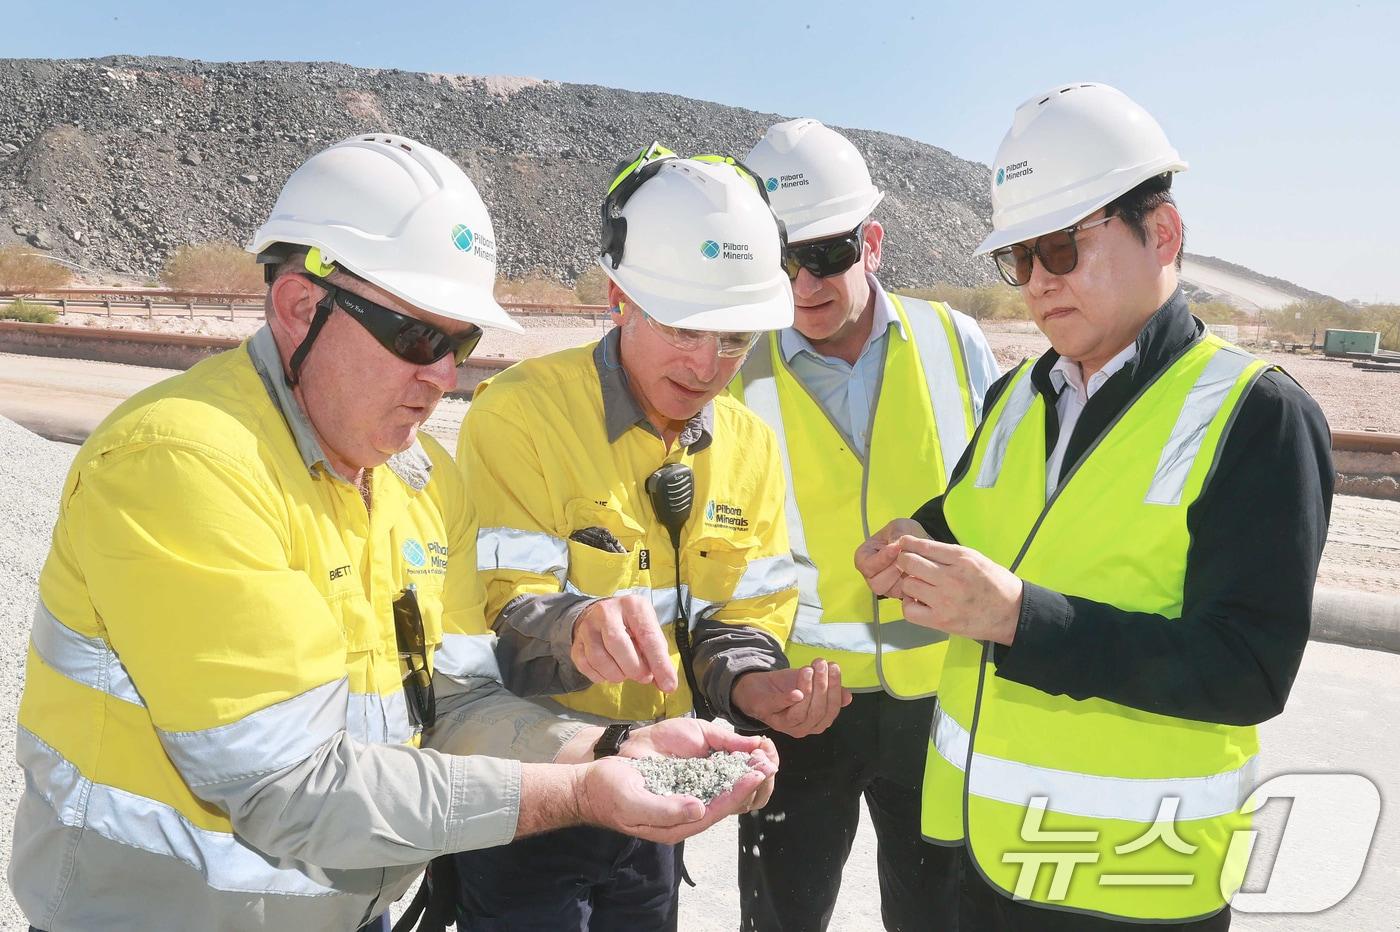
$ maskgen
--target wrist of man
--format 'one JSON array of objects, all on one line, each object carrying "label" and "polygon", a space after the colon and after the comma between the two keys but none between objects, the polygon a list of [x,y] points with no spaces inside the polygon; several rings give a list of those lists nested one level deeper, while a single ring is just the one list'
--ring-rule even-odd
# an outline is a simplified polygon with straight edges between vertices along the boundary
[{"label": "wrist of man", "polygon": [[594,760],[593,751],[595,745],[603,735],[604,730],[602,726],[585,725],[565,742],[554,759],[554,763],[565,764],[581,764],[590,762]]}]

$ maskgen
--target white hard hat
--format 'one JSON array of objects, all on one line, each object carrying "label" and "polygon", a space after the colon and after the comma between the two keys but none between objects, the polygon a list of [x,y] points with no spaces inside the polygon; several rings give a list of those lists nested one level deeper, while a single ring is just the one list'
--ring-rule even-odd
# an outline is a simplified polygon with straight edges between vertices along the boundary
[{"label": "white hard hat", "polygon": [[796,119],[773,125],[743,161],[764,181],[774,210],[787,226],[789,241],[795,243],[849,232],[869,216],[884,196],[873,184],[864,158],[848,139],[814,119]]},{"label": "white hard hat", "polygon": [[265,261],[279,259],[279,244],[317,249],[322,263],[338,265],[423,311],[483,326],[522,331],[493,298],[497,247],[490,217],[473,183],[453,161],[429,146],[401,136],[376,134],[348,138],[310,157],[288,178],[267,221],[258,229],[247,248]]},{"label": "white hard hat", "polygon": [[[781,264],[782,240],[779,223],[756,186],[760,182],[727,162],[667,157],[644,166],[645,172],[636,185],[616,184],[604,205],[604,251],[598,262],[610,278],[650,316],[667,325],[707,331],[762,331],[789,327],[794,317],[791,284]],[[615,206],[620,192],[624,192],[620,208]]]},{"label": "white hard hat", "polygon": [[1070,226],[1143,182],[1160,174],[1187,170],[1187,166],[1153,117],[1119,90],[1103,84],[1078,83],[1059,86],[1029,99],[1016,110],[1011,127],[1002,141],[994,160],[992,181],[993,231],[973,254],[980,255]]}]

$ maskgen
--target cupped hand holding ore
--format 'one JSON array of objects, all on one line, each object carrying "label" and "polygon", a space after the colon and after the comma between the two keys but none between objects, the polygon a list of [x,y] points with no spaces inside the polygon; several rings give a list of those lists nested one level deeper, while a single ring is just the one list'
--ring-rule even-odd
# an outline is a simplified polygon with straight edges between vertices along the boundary
[{"label": "cupped hand holding ore", "polygon": [[[740,736],[724,724],[693,719],[675,719],[634,730],[620,748],[620,757],[609,757],[578,768],[579,778],[576,792],[583,821],[656,842],[672,844],[697,834],[728,816],[762,807],[770,796],[778,762],[776,749],[768,738]],[[647,789],[644,774],[625,758],[705,758],[717,751],[747,754],[750,768],[730,789],[705,803],[691,795],[658,795]]]}]

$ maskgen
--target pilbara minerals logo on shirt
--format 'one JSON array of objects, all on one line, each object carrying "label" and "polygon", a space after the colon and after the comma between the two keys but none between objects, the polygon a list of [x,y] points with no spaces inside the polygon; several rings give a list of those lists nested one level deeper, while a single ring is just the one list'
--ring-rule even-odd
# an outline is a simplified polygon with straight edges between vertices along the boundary
[{"label": "pilbara minerals logo on shirt", "polygon": [[409,574],[427,573],[439,575],[445,574],[448,560],[448,547],[437,541],[429,541],[426,547],[416,538],[406,539],[401,548],[401,553],[408,567]]},{"label": "pilbara minerals logo on shirt", "polygon": [[749,528],[749,521],[745,516],[742,508],[735,505],[709,500],[706,506],[705,515],[705,526],[712,528],[735,530],[743,530]]}]

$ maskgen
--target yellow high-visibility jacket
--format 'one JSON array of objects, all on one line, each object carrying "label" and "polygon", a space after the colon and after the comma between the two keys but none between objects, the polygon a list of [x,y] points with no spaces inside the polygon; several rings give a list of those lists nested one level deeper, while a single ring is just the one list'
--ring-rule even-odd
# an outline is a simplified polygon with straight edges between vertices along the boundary
[{"label": "yellow high-visibility jacket", "polygon": [[441,853],[507,842],[514,836],[519,799],[519,763],[417,750],[418,730],[409,719],[390,604],[409,584],[416,585],[437,678],[493,675],[492,647],[465,619],[480,617],[481,595],[474,572],[447,572],[459,560],[472,567],[475,526],[459,477],[445,451],[430,438],[372,471],[372,510],[354,485],[330,474],[309,424],[287,387],[269,331],[131,398],[102,423],[77,454],[64,488],[51,552],[44,567],[18,719],[17,754],[27,782],[18,810],[9,881],[29,921],[42,929],[351,929],[387,908],[428,860]]},{"label": "yellow high-visibility jacket", "polygon": [[[666,448],[659,436],[636,424],[609,439],[598,357],[608,346],[589,345],[522,362],[478,386],[459,441],[458,458],[479,513],[477,557],[486,599],[483,626],[517,598],[566,592],[599,597],[635,592],[651,599],[675,661],[676,558],[667,532],[655,516],[643,483],[663,463],[683,463],[695,471],[694,509],[680,539],[680,578],[691,618],[755,628],[772,635],[779,650],[789,634],[796,603],[796,582],[783,521],[784,483],[773,434],[757,417],[726,395],[714,400],[710,441]],[[613,720],[640,721],[683,715],[692,709],[692,697],[682,674],[678,691],[667,696],[653,685],[601,683],[551,697],[567,709]],[[609,531],[626,552],[607,552],[569,537],[588,527]],[[616,332],[604,341],[616,352]],[[567,650],[556,661],[569,665]]]}]

